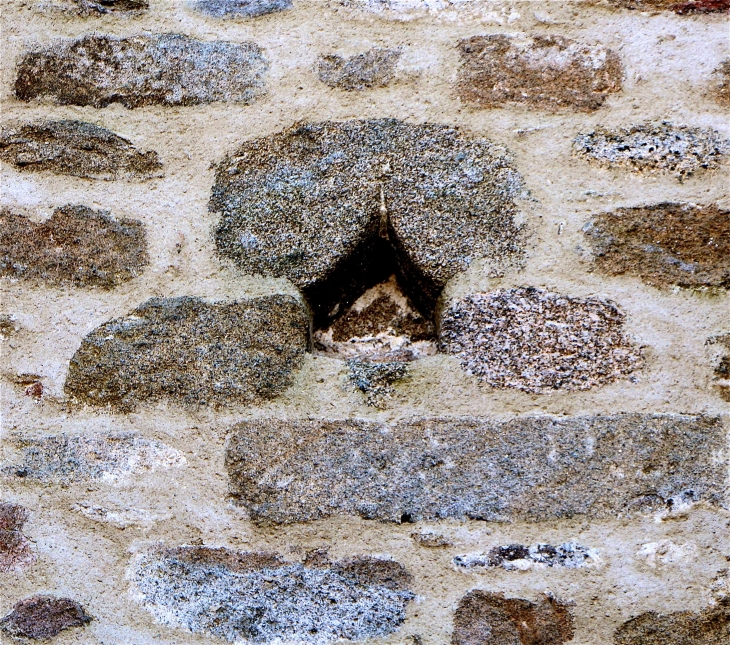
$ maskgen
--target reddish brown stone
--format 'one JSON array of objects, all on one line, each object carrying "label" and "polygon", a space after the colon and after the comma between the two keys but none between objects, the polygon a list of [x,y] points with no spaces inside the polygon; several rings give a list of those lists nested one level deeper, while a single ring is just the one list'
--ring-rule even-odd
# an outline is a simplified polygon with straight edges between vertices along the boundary
[{"label": "reddish brown stone", "polygon": [[730,598],[726,598],[717,605],[708,607],[697,613],[683,611],[660,615],[655,612],[647,612],[629,620],[616,630],[613,638],[615,645],[727,645],[730,641]]},{"label": "reddish brown stone", "polygon": [[92,286],[110,288],[138,276],[148,261],[146,250],[146,236],[143,224],[135,220],[111,218],[108,211],[95,211],[84,206],[68,205],[55,210],[51,218],[38,225],[26,217],[4,210],[0,214],[0,275],[53,285]]},{"label": "reddish brown stone", "polygon": [[587,45],[559,36],[537,36],[523,41],[507,35],[476,36],[459,42],[462,63],[457,90],[463,102],[486,108],[500,107],[506,103],[515,102],[546,109],[570,108],[583,111],[590,111],[600,108],[608,94],[620,91],[622,86],[622,65],[616,53],[599,45]]},{"label": "reddish brown stone", "polygon": [[574,633],[572,616],[566,605],[549,596],[545,596],[534,602],[518,598],[507,598],[502,594],[476,590],[468,593],[460,602],[454,617],[454,630],[452,638],[452,645],[560,645],[569,641],[573,638]]},{"label": "reddish brown stone", "polygon": [[4,631],[11,636],[36,640],[46,640],[54,637],[64,630],[85,625],[93,619],[86,613],[81,605],[71,599],[38,595],[19,601],[13,608],[12,612],[0,620],[0,630]]},{"label": "reddish brown stone", "polygon": [[27,566],[36,560],[32,551],[30,543],[22,533],[22,529],[28,518],[28,512],[24,507],[10,503],[0,503],[0,572],[4,573]]},{"label": "reddish brown stone", "polygon": [[730,211],[718,207],[676,203],[663,203],[654,205],[620,209],[598,215],[584,229],[593,249],[595,263],[599,270],[610,275],[634,274],[647,283],[659,287],[675,285],[688,288],[708,286],[730,288]]}]

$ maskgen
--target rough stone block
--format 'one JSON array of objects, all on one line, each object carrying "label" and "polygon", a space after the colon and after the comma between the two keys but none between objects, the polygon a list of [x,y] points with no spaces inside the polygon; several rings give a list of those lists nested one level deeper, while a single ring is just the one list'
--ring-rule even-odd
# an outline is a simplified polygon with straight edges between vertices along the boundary
[{"label": "rough stone block", "polygon": [[149,9],[149,0],[71,0],[76,9],[77,14],[82,16],[97,15],[101,15],[110,13],[139,12]]},{"label": "rough stone block", "polygon": [[549,596],[544,596],[533,602],[519,598],[506,598],[503,594],[477,590],[473,590],[462,598],[454,615],[454,630],[451,643],[455,645],[560,645],[572,640],[574,635],[573,618],[567,605]]},{"label": "rough stone block", "polygon": [[15,570],[19,570],[32,564],[36,559],[29,541],[21,532],[29,516],[28,511],[20,505],[9,503],[0,503],[0,573],[5,573]]},{"label": "rough stone block", "polygon": [[411,577],[401,565],[393,561],[364,556],[331,563],[320,553],[302,563],[284,561],[275,554],[238,552],[223,548],[181,546],[149,550],[137,558],[131,576],[141,601],[160,622],[182,627],[196,633],[206,633],[231,641],[262,643],[296,642],[319,645],[345,639],[357,641],[385,636],[396,631],[405,619],[407,603],[415,596],[407,589]]},{"label": "rough stone block", "polygon": [[142,180],[162,176],[162,165],[156,152],[151,151],[143,153],[136,150],[131,142],[100,126],[73,120],[63,120],[31,123],[3,128],[0,134],[0,159],[23,171],[35,172],[44,171],[90,179],[113,180],[121,179]]},{"label": "rough stone block", "polygon": [[380,407],[394,392],[393,385],[398,382],[404,380],[408,377],[409,371],[407,363],[399,362],[370,362],[355,360],[347,360],[348,378],[355,388],[365,394],[367,404],[374,407]]},{"label": "rough stone block", "polygon": [[639,414],[622,414],[611,416],[553,417],[524,417],[505,422],[467,417],[425,418],[389,423],[349,420],[251,420],[236,426],[227,448],[226,463],[232,500],[246,509],[256,524],[284,524],[340,515],[359,515],[364,518],[400,522],[449,518],[468,518],[492,521],[535,521],[584,515],[593,519],[629,515],[698,500],[721,506],[727,465],[714,457],[725,449],[725,431],[719,417]]},{"label": "rough stone block", "polygon": [[346,91],[361,90],[377,87],[387,86],[395,77],[395,68],[401,54],[400,50],[374,48],[366,52],[347,58],[332,54],[320,57],[318,61],[317,68],[319,79],[328,86]]},{"label": "rough stone block", "polygon": [[220,405],[228,403],[252,403],[275,397],[290,385],[292,371],[300,366],[308,345],[309,319],[303,306],[292,296],[275,295],[233,302],[209,303],[196,297],[152,298],[135,309],[130,315],[107,322],[87,335],[71,360],[65,387],[66,394],[81,402],[93,405],[108,405],[121,410],[131,410],[141,401],[167,399],[193,405]]},{"label": "rough stone block", "polygon": [[568,108],[584,111],[596,110],[605,102],[607,95],[621,90],[623,73],[620,59],[615,52],[600,45],[587,45],[564,37],[551,35],[520,38],[497,34],[485,36],[477,36],[460,41],[458,45],[462,63],[457,88],[459,97],[466,103],[485,108],[500,107],[507,103],[518,103],[549,110]]},{"label": "rough stone block", "polygon": [[10,461],[3,464],[0,472],[5,476],[34,481],[65,484],[95,480],[114,482],[132,475],[183,466],[187,462],[181,453],[159,442],[142,438],[133,433],[126,432],[92,436],[67,434],[34,436],[19,434],[11,435],[6,441],[6,445],[14,454],[10,457]]},{"label": "rough stone block", "polygon": [[546,568],[561,567],[573,569],[581,568],[597,564],[598,556],[596,550],[571,542],[555,546],[544,543],[540,543],[529,546],[518,544],[513,544],[494,547],[485,553],[478,553],[459,555],[454,558],[454,563],[457,567],[465,569],[482,569],[500,567],[509,571],[522,571],[534,568]]},{"label": "rough stone block", "polygon": [[193,0],[192,4],[193,8],[202,13],[216,17],[242,17],[251,18],[282,11],[292,7],[292,0]]},{"label": "rough stone block", "polygon": [[150,105],[193,105],[222,101],[250,103],[263,92],[269,63],[256,43],[206,42],[175,34],[157,35],[140,35],[123,38],[107,35],[86,35],[74,40],[59,40],[46,47],[27,53],[19,63],[15,87],[16,97],[23,101],[45,98],[60,104],[102,107],[119,102],[130,109]]},{"label": "rough stone block", "polygon": [[705,14],[727,11],[730,7],[730,0],[690,0],[686,1],[676,0],[607,0],[612,4],[623,8],[647,11],[672,11],[680,15]]},{"label": "rough stone block", "polygon": [[625,315],[612,301],[596,298],[576,298],[532,288],[501,289],[487,294],[473,294],[451,302],[441,316],[440,342],[444,351],[457,357],[466,371],[493,387],[509,387],[537,393],[558,389],[581,390],[612,382],[640,367],[642,363],[641,351],[623,332]]},{"label": "rough stone block", "polygon": [[504,155],[487,140],[468,137],[455,127],[432,124],[413,124],[389,119],[305,124],[274,135],[248,141],[219,165],[210,203],[210,211],[222,217],[216,233],[217,250],[250,273],[286,277],[301,289],[314,313],[315,327],[325,326],[367,290],[397,272],[402,288],[419,309],[430,311],[447,280],[481,256],[501,263],[522,258],[523,244],[522,228],[515,220],[517,209],[513,200],[521,191],[521,179]]},{"label": "rough stone block", "polygon": [[613,639],[615,645],[726,645],[730,640],[730,598],[726,598],[714,606],[710,606],[697,613],[683,611],[661,615],[654,612],[648,612],[631,619],[618,628]]},{"label": "rough stone block", "polygon": [[15,638],[25,638],[33,640],[47,640],[53,638],[63,631],[71,628],[83,626],[91,622],[92,618],[88,616],[81,605],[71,599],[42,595],[36,595],[18,602],[10,613],[0,620],[0,629]]},{"label": "rough stone block", "polygon": [[717,287],[730,288],[730,211],[711,206],[674,203],[662,203],[654,205],[620,209],[598,215],[584,229],[592,247],[596,265],[601,271],[610,275],[631,274],[640,276],[643,281],[658,287],[674,285],[685,287]]},{"label": "rough stone block", "polygon": [[114,220],[106,211],[95,211],[84,206],[68,205],[55,210],[51,218],[40,224],[6,210],[0,212],[0,275],[53,285],[92,286],[110,288],[138,276],[148,262],[145,229],[140,221],[126,219]]},{"label": "rough stone block", "polygon": [[667,121],[660,124],[649,123],[616,129],[598,128],[590,133],[578,135],[574,142],[575,153],[603,166],[628,167],[635,171],[667,171],[675,174],[680,178],[691,175],[697,170],[716,168],[730,151],[730,140],[724,140],[716,129],[673,125]]}]

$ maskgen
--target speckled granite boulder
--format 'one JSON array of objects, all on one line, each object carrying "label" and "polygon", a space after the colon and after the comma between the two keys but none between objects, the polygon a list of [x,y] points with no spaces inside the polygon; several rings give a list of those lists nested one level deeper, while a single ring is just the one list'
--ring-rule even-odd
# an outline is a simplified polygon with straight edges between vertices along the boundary
[{"label": "speckled granite boulder", "polygon": [[142,180],[162,176],[162,165],[155,151],[142,153],[136,150],[131,142],[100,126],[75,120],[59,120],[5,126],[0,133],[0,159],[23,171],[31,172],[48,171],[62,175],[68,175],[90,179],[113,180],[119,179]]},{"label": "speckled granite boulder", "polygon": [[139,556],[134,565],[132,580],[146,607],[160,622],[219,637],[231,642],[245,640],[256,643],[293,642],[320,645],[344,639],[357,641],[385,636],[396,631],[405,619],[406,606],[414,596],[408,589],[410,574],[395,561],[363,556],[332,563],[324,557],[309,558],[302,563],[285,561],[273,553],[249,553],[220,548],[183,546],[153,549]]},{"label": "speckled granite boulder", "polygon": [[52,285],[90,286],[111,288],[138,276],[148,261],[145,229],[140,221],[125,219],[115,220],[106,212],[93,210],[84,206],[68,205],[55,210],[51,218],[38,225],[26,217],[4,210],[0,214],[0,275],[20,278],[24,280]]},{"label": "speckled granite boulder", "polygon": [[221,218],[216,234],[217,249],[249,273],[287,277],[301,289],[313,311],[317,327],[348,307],[364,290],[398,272],[401,286],[420,309],[430,311],[447,280],[480,257],[504,263],[520,259],[523,251],[522,227],[514,221],[517,209],[513,200],[521,190],[521,180],[501,151],[487,140],[469,137],[455,127],[432,124],[417,125],[391,119],[363,121],[331,122],[300,125],[281,133],[248,141],[218,166],[209,209]]},{"label": "speckled granite boulder", "polygon": [[199,298],[187,297],[148,300],[127,316],[107,322],[86,336],[71,361],[64,391],[72,398],[91,405],[106,405],[125,410],[144,400],[168,399],[191,405],[221,405],[227,403],[250,403],[274,397],[289,386],[292,371],[299,367],[308,344],[309,320],[304,307],[292,296],[275,295],[236,302],[208,303]]},{"label": "speckled granite boulder", "polygon": [[59,40],[46,47],[28,53],[20,60],[15,85],[15,96],[24,102],[42,98],[66,105],[88,105],[99,108],[115,103],[134,108],[150,105],[194,105],[219,101],[227,101],[249,103],[263,92],[268,63],[256,43],[237,43],[199,41],[183,35],[164,34],[160,35],[140,35],[123,38],[107,35],[86,35],[74,40]]}]

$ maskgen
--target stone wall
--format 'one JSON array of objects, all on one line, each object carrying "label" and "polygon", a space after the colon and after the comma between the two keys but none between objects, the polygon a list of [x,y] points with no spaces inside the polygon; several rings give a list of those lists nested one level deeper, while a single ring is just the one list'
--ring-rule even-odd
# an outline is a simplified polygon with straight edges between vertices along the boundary
[{"label": "stone wall", "polygon": [[0,641],[100,645],[357,642],[408,645],[715,645],[730,642],[730,234],[727,0],[2,0],[1,258]]}]

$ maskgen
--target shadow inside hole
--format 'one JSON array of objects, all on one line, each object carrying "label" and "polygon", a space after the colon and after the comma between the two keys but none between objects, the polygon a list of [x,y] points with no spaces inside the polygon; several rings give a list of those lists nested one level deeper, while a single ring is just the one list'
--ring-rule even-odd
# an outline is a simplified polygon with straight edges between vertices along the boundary
[{"label": "shadow inside hole", "polygon": [[332,357],[373,362],[406,362],[437,353],[436,330],[433,319],[435,306],[440,290],[420,276],[391,243],[384,220],[377,234],[369,239],[334,270],[329,280],[302,291],[312,310],[314,323],[313,344],[315,351]]}]

